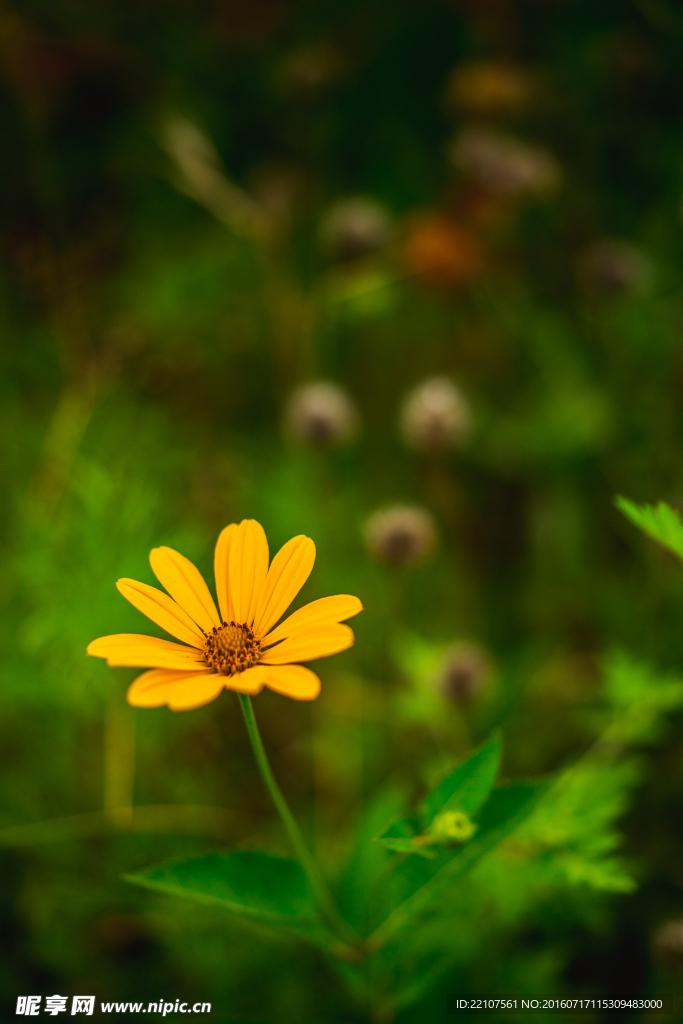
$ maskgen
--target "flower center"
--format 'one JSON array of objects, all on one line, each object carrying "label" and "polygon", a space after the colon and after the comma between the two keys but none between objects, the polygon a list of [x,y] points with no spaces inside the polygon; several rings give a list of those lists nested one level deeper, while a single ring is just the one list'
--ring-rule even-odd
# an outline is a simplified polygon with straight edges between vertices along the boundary
[{"label": "flower center", "polygon": [[224,623],[218,628],[214,627],[207,636],[203,651],[204,659],[214,672],[231,675],[245,671],[259,660],[261,652],[260,645],[248,625],[232,622]]}]

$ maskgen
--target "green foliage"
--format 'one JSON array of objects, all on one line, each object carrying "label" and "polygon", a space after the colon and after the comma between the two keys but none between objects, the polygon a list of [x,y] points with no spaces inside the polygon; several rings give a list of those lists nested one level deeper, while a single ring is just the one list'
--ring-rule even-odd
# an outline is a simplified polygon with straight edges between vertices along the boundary
[{"label": "green foliage", "polygon": [[[438,816],[449,812],[458,811],[468,818],[476,813],[489,795],[499,766],[501,751],[500,737],[495,736],[454,770],[426,797],[422,806],[420,818],[401,818],[391,824],[376,840],[389,849],[400,852],[415,853],[430,858],[436,855],[428,846],[434,843],[443,843],[458,837],[433,828]],[[470,838],[471,830],[465,828],[462,839]]]},{"label": "green foliage", "polygon": [[529,842],[541,858],[549,857],[552,863],[571,884],[583,883],[597,889],[618,892],[631,892],[637,885],[631,873],[614,854],[621,841],[618,823],[627,808],[631,791],[640,779],[640,762],[628,751],[660,738],[668,713],[683,705],[683,682],[661,675],[620,651],[611,654],[604,662],[606,714],[602,733],[585,755],[560,775],[531,819],[519,833],[519,842]]},{"label": "green foliage", "polygon": [[420,820],[416,818],[401,817],[397,819],[389,825],[381,835],[374,840],[388,849],[400,852],[415,853],[427,857],[431,857],[435,855],[420,844],[423,839]]},{"label": "green foliage", "polygon": [[227,853],[215,853],[146,869],[139,872],[126,874],[124,878],[131,883],[163,893],[219,906],[233,914],[270,927],[282,928],[301,935],[315,943],[329,944],[332,938],[318,922],[314,901],[304,872],[296,861],[256,851],[234,851]]},{"label": "green foliage", "polygon": [[651,743],[659,739],[666,723],[666,714],[683,705],[683,679],[655,672],[650,666],[634,659],[621,650],[611,653],[605,660],[605,679],[606,697],[611,710],[612,719],[603,736],[604,743],[625,744]]},{"label": "green foliage", "polygon": [[237,851],[229,853],[217,853],[152,868],[125,876],[129,882],[171,894],[219,904],[234,913],[269,923],[312,918],[315,913],[305,874],[295,861],[255,851]]},{"label": "green foliage", "polygon": [[596,889],[618,892],[631,892],[636,883],[619,859],[612,855],[621,842],[617,824],[626,809],[630,792],[639,777],[637,763],[631,760],[620,762],[596,752],[561,774],[549,791],[531,819],[519,832],[518,842],[530,845],[529,853],[543,860],[549,859],[555,870],[571,884],[586,884]]},{"label": "green foliage", "polygon": [[660,502],[655,506],[644,503],[640,505],[618,495],[615,499],[615,506],[636,526],[644,533],[683,559],[683,523],[678,513],[664,502]]},{"label": "green foliage", "polygon": [[501,744],[500,737],[496,735],[465,761],[454,769],[425,799],[422,810],[427,823],[431,824],[438,813],[447,810],[459,810],[468,815],[475,815],[488,796],[499,769],[501,754]]},{"label": "green foliage", "polygon": [[444,887],[450,887],[519,825],[531,811],[535,803],[544,791],[546,783],[524,783],[495,787],[481,809],[474,836],[463,844],[443,845],[429,860],[409,858],[403,860],[388,871],[386,881],[381,885],[377,898],[378,906],[377,917],[386,913],[390,925],[377,923],[380,932],[401,927],[415,914],[423,911],[433,899],[437,898]]}]

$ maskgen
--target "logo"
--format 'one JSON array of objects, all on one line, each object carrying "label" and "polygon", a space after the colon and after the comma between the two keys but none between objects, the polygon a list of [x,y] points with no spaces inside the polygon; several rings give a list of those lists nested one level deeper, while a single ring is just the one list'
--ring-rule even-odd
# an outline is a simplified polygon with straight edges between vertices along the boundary
[{"label": "logo", "polygon": [[[32,996],[19,996],[17,1000],[16,1015],[36,1016],[40,1014],[41,1009],[42,997],[38,995]],[[67,1012],[68,997],[56,995],[45,997],[44,1013],[54,1016]],[[71,1015],[81,1013],[87,1015],[93,1015],[95,1003],[95,996],[72,996]]]}]

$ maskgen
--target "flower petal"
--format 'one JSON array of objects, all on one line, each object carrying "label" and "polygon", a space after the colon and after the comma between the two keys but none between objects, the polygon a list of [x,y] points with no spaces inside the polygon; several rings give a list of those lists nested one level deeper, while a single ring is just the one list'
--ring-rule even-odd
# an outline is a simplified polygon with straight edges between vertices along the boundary
[{"label": "flower petal", "polygon": [[288,665],[271,667],[264,683],[272,690],[296,700],[313,700],[319,695],[321,687],[320,679],[312,670],[300,665]]},{"label": "flower petal", "polygon": [[216,698],[223,689],[222,678],[213,673],[208,668],[202,671],[180,671],[165,669],[152,669],[137,677],[128,689],[127,698],[129,704],[136,707],[152,708],[166,705],[173,706],[179,697],[184,697],[195,701],[187,705],[187,709],[200,706]]},{"label": "flower petal", "polygon": [[268,670],[265,666],[256,665],[243,672],[230,677],[226,677],[226,688],[233,689],[237,692],[245,693],[251,695],[259,693],[265,684]]},{"label": "flower petal", "polygon": [[131,604],[158,625],[176,638],[197,647],[203,646],[204,637],[200,629],[175,601],[162,591],[143,583],[125,578],[117,581],[117,589]]},{"label": "flower petal", "polygon": [[262,526],[254,520],[245,520],[240,523],[231,539],[228,563],[228,587],[232,616],[235,622],[252,625],[258,601],[261,597],[268,572],[269,551],[266,536]]},{"label": "flower petal", "polygon": [[150,564],[159,581],[176,601],[206,633],[214,626],[220,626],[221,622],[214,601],[202,576],[193,563],[179,553],[168,547],[160,547],[152,550],[150,554]]},{"label": "flower petal", "polygon": [[234,619],[228,586],[228,567],[229,553],[232,541],[238,528],[237,524],[232,523],[221,531],[216,545],[214,561],[215,581],[217,594],[222,621],[229,622]]},{"label": "flower petal", "polygon": [[105,658],[109,666],[138,667],[151,667],[192,670],[195,666],[202,665],[201,655],[198,650],[168,641],[143,635],[133,634],[116,634],[95,639],[88,645],[87,653],[93,656]]},{"label": "flower petal", "polygon": [[360,613],[363,609],[362,604],[358,598],[350,595],[336,595],[319,599],[304,606],[293,613],[263,639],[262,644],[266,645],[299,633],[303,630],[313,627],[337,624]]},{"label": "flower petal", "polygon": [[338,653],[352,646],[354,642],[354,634],[350,627],[339,624],[315,628],[286,639],[273,648],[265,651],[261,658],[261,664],[280,665],[301,661],[308,661]]},{"label": "flower petal", "polygon": [[275,556],[271,564],[256,611],[253,628],[257,636],[264,636],[280,618],[308,578],[315,560],[315,545],[310,538],[300,535],[287,542]]}]

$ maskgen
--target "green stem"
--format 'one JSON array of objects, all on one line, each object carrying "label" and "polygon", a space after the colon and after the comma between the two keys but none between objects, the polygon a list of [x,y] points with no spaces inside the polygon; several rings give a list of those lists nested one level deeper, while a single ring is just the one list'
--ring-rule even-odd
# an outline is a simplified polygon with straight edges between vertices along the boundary
[{"label": "green stem", "polygon": [[354,941],[356,937],[350,934],[350,928],[341,918],[330,891],[318,865],[310,853],[295,819],[290,810],[271,769],[261,738],[249,695],[238,694],[249,736],[260,773],[284,825],[295,852],[307,876],[320,908],[331,927],[347,942]]}]

